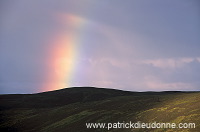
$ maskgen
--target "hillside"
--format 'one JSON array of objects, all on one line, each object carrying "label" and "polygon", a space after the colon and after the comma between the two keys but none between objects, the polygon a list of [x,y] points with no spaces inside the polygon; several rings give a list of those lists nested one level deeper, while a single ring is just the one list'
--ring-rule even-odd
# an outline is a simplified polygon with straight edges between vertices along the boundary
[{"label": "hillside", "polygon": [[106,129],[87,129],[85,124],[91,122],[95,123],[122,122],[128,122],[130,121],[135,122],[139,121],[144,122],[171,122],[178,123],[182,122],[185,123],[192,122],[196,124],[196,129],[121,129],[110,129],[109,132],[119,132],[142,131],[140,132],[149,131],[171,131],[169,130],[178,131],[185,131],[198,132],[200,129],[200,92],[131,92],[111,89],[87,87],[78,87],[76,88],[68,88],[60,90],[48,92],[33,94],[0,95],[0,131],[33,132],[39,131],[42,132],[80,132],[109,131]]}]

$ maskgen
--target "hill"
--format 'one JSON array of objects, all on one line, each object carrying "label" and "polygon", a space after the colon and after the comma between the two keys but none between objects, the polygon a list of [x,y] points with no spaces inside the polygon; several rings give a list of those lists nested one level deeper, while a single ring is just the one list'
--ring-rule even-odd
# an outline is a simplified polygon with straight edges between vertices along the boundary
[{"label": "hill", "polygon": [[127,122],[135,122],[139,121],[147,123],[150,122],[161,122],[188,123],[190,122],[195,123],[196,129],[130,129],[109,129],[110,132],[117,131],[121,132],[140,131],[142,132],[147,131],[182,131],[198,132],[200,129],[200,92],[172,92],[131,92],[111,89],[88,87],[76,87],[74,88],[68,88],[60,90],[34,94],[0,95],[0,131],[33,132],[39,131],[42,132],[80,132],[109,131],[106,128],[102,129],[93,128],[89,129],[86,128],[86,123],[104,123]]}]

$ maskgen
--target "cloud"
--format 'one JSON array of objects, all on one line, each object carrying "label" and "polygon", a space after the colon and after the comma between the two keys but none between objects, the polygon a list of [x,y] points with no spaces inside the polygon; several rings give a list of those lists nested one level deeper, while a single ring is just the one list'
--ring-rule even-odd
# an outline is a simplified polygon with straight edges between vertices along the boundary
[{"label": "cloud", "polygon": [[[103,57],[98,59],[94,58],[85,59],[80,63],[84,63],[88,70],[80,71],[78,77],[82,72],[81,77],[85,76],[84,79],[77,79],[82,81],[83,86],[93,85],[91,86],[109,87],[122,89],[127,90],[144,91],[148,91],[177,90],[198,90],[200,85],[197,80],[199,76],[197,72],[199,68],[200,64],[196,59],[191,58],[187,58],[173,59],[182,64],[175,67],[157,67],[151,64],[145,63],[143,64],[144,60],[135,60],[129,61],[131,60],[118,59],[110,57]],[[95,71],[95,75],[93,72],[91,71]],[[163,62],[164,64],[164,58]]]},{"label": "cloud", "polygon": [[197,57],[197,61],[200,62],[200,57]]},{"label": "cloud", "polygon": [[158,68],[165,69],[174,69],[182,67],[185,65],[187,65],[187,64],[192,62],[196,60],[200,61],[199,60],[198,56],[197,58],[184,57],[182,58],[173,58],[161,59],[145,60],[141,62],[144,64],[148,64]]},{"label": "cloud", "polygon": [[172,83],[156,82],[146,82],[146,85],[148,88],[149,89],[157,91],[175,91],[173,90],[178,91],[178,90],[183,91],[183,90],[186,91],[184,90],[188,91],[186,90],[190,91],[189,90],[193,91],[194,89],[194,85],[189,83],[181,83],[183,82]]},{"label": "cloud", "polygon": [[150,90],[148,89],[155,91],[175,91],[173,90],[179,91],[177,90],[184,91],[190,91],[197,90],[198,88],[194,83],[188,82],[189,83],[185,82],[165,82],[167,81],[162,79],[164,78],[159,78],[152,75],[153,76],[146,76],[143,84],[142,84],[145,90],[145,86],[147,91]]},{"label": "cloud", "polygon": [[200,63],[198,59],[200,57],[193,57],[195,58],[189,57],[185,57],[181,58],[173,58],[149,60],[143,60],[139,62],[143,68],[141,69],[145,69],[144,67],[150,71],[152,71],[147,73],[147,72],[143,74],[143,82],[138,82],[138,85],[143,88],[141,89],[160,90],[200,90],[200,85],[199,80],[200,76],[198,72],[199,70],[200,72]]}]

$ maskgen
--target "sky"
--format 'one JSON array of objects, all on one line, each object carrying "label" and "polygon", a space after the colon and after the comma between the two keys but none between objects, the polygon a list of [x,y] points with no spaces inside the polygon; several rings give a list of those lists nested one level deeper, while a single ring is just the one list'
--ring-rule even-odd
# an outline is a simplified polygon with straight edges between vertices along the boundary
[{"label": "sky", "polygon": [[197,0],[100,0],[19,0],[15,1],[9,0],[0,0],[0,94],[29,93],[34,93],[54,90],[71,87],[82,86],[89,86],[111,88],[132,91],[200,91],[200,85],[200,2]]}]

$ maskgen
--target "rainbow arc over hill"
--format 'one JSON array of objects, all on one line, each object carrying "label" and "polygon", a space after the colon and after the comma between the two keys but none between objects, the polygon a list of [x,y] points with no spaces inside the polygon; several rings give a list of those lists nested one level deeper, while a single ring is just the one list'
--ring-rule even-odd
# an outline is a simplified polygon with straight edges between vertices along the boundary
[{"label": "rainbow arc over hill", "polygon": [[52,71],[43,79],[48,81],[44,83],[44,84],[41,89],[41,91],[48,91],[60,89],[68,87],[73,87],[74,85],[70,82],[73,82],[73,78],[74,79],[78,80],[82,78],[79,78],[76,73],[77,69],[85,70],[83,69],[85,68],[78,64],[78,62],[81,59],[84,48],[83,39],[87,39],[89,38],[84,38],[86,28],[88,32],[88,30],[96,30],[100,33],[106,36],[113,43],[117,43],[116,38],[113,34],[109,28],[104,25],[99,24],[88,20],[73,14],[60,14],[62,15],[58,15],[58,22],[62,25],[66,26],[66,28],[59,31],[51,38],[50,37],[51,42],[50,47],[48,65],[49,71]]}]

